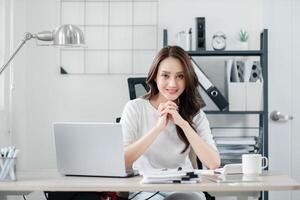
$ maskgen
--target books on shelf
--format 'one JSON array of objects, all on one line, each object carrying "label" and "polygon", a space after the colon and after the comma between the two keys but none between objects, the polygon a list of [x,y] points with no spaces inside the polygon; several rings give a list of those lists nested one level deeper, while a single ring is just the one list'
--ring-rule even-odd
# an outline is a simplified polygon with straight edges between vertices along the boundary
[{"label": "books on shelf", "polygon": [[223,155],[228,154],[245,154],[251,152],[249,150],[245,149],[238,149],[240,150],[233,149],[235,150],[229,149],[222,149],[224,150],[219,150],[219,153]]},{"label": "books on shelf", "polygon": [[217,145],[255,145],[256,143],[255,137],[216,137],[214,138]]},{"label": "books on shelf", "polygon": [[236,160],[230,159],[221,159],[221,165],[223,166],[227,164],[233,164],[240,163],[243,161],[240,159],[234,159]]},{"label": "books on shelf", "polygon": [[241,163],[242,161],[242,155],[245,154],[251,153],[255,153],[259,150],[258,149],[256,138],[258,137],[250,136],[252,137],[216,137],[214,138],[216,142],[217,148],[220,154],[221,160],[221,165]]},{"label": "books on shelf", "polygon": [[238,128],[211,128],[212,135],[215,137],[259,137],[260,129],[258,128],[240,128],[236,127]]},{"label": "books on shelf", "polygon": [[242,150],[253,151],[255,150],[255,147],[251,145],[227,145],[225,146],[218,146],[218,150],[220,151],[229,150],[238,151]]},{"label": "books on shelf", "polygon": [[223,154],[219,155],[221,156],[221,159],[229,159],[233,160],[242,159],[242,153],[238,154]]}]

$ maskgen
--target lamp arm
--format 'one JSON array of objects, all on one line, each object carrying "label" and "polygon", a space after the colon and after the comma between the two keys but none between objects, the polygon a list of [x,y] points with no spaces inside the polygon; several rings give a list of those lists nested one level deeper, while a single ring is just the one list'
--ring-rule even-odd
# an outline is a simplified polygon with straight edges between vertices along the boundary
[{"label": "lamp arm", "polygon": [[42,41],[53,41],[53,32],[51,31],[41,31],[43,32],[39,32],[35,34],[32,34],[32,37]]},{"label": "lamp arm", "polygon": [[10,56],[9,58],[0,69],[0,73],[1,75],[3,71],[4,71],[11,61],[23,46],[27,41],[33,38],[33,35],[30,33],[26,32],[24,35],[24,37],[20,42],[14,51]]}]

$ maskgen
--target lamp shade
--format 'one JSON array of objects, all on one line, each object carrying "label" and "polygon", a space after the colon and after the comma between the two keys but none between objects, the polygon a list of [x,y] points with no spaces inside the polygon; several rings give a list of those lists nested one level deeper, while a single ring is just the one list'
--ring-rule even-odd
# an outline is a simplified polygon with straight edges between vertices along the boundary
[{"label": "lamp shade", "polygon": [[65,24],[67,25],[62,25],[56,28],[53,32],[53,45],[56,46],[61,46],[72,47],[76,46],[80,47],[85,45],[84,36],[83,32],[79,28],[75,26],[70,24]]}]

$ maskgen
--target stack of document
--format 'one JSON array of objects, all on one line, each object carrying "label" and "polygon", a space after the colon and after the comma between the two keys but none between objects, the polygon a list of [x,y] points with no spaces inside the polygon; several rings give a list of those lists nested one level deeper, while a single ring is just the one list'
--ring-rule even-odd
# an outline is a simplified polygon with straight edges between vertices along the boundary
[{"label": "stack of document", "polygon": [[252,144],[251,146],[247,145],[227,145],[225,146],[218,146],[218,149],[221,154],[231,153],[235,152],[242,153],[255,153],[256,151],[255,147]]},{"label": "stack of document", "polygon": [[218,148],[221,158],[221,162],[223,166],[225,164],[240,163],[242,159],[242,155],[245,154],[252,153],[256,153],[257,151],[255,146],[253,145],[225,145],[221,146],[218,146]]},{"label": "stack of document", "polygon": [[202,170],[197,170],[189,169],[191,170],[173,169],[157,169],[153,170],[141,172],[143,178],[141,182],[143,184],[164,184],[179,183],[186,184],[197,183],[201,181],[200,175],[201,171]]},{"label": "stack of document", "polygon": [[228,164],[239,163],[241,162],[242,154],[256,153],[257,149],[257,145],[259,141],[260,128],[240,127],[215,127],[211,129],[211,130],[218,149],[221,156],[221,161],[222,165]]},{"label": "stack of document", "polygon": [[258,128],[240,127],[213,127],[212,126],[211,131],[214,137],[259,137],[260,129]]},{"label": "stack of document", "polygon": [[215,137],[215,141],[217,145],[254,145],[256,144],[256,140],[255,137]]}]

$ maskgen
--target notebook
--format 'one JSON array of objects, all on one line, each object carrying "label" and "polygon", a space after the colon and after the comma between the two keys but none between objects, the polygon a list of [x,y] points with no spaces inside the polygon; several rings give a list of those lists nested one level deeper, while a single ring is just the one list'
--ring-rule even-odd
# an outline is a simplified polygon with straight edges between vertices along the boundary
[{"label": "notebook", "polygon": [[125,177],[136,175],[136,172],[132,170],[126,170],[124,156],[124,150],[121,124],[113,123],[83,123],[73,122],[63,123],[53,123],[55,140],[57,167],[60,174],[67,175],[92,176]]},{"label": "notebook", "polygon": [[221,168],[216,169],[213,171],[217,174],[240,174],[244,173],[242,171],[242,165],[241,163],[238,163],[234,164],[227,164],[225,165]]},{"label": "notebook", "polygon": [[202,177],[204,177],[211,181],[218,183],[231,183],[248,182],[260,182],[262,181],[262,177],[258,175],[253,175],[235,174],[216,174],[212,175],[206,175]]}]

